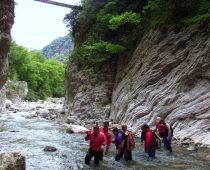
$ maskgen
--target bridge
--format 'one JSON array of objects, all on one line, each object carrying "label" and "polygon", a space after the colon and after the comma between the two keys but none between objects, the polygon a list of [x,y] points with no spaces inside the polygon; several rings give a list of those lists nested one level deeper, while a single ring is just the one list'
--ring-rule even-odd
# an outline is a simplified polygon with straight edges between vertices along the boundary
[{"label": "bridge", "polygon": [[82,10],[82,7],[77,5],[72,5],[59,2],[57,2],[50,0],[33,0],[36,1],[44,3],[53,5],[58,6],[59,6],[72,9],[77,10]]}]

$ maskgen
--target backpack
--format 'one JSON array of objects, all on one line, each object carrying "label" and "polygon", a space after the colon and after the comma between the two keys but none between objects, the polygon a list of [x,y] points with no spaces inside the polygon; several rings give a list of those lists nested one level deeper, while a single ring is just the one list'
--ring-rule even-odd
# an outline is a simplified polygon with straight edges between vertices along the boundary
[{"label": "backpack", "polygon": [[152,131],[154,142],[154,148],[156,149],[160,149],[161,147],[161,140],[157,134],[153,131]]},{"label": "backpack", "polygon": [[129,150],[133,150],[135,147],[135,142],[133,133],[130,131],[128,131],[128,136],[127,141],[128,139],[128,145],[127,145]]}]

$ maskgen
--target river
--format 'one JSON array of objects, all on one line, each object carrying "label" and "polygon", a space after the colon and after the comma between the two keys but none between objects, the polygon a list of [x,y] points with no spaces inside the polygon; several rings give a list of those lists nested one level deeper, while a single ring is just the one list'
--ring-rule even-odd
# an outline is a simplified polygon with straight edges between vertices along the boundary
[{"label": "river", "polygon": [[[130,162],[120,161],[118,162],[114,161],[114,146],[112,146],[110,152],[101,163],[99,167],[95,167],[91,161],[91,166],[84,165],[84,159],[88,146],[88,142],[84,141],[84,136],[81,134],[68,134],[60,128],[60,125],[54,121],[37,118],[31,119],[27,119],[26,116],[30,113],[24,112],[20,112],[16,113],[8,113],[0,114],[0,148],[1,152],[8,151],[20,151],[26,158],[26,166],[27,170],[71,170],[88,169],[131,170],[173,170],[177,169],[196,170],[208,170],[210,166],[210,162],[205,159],[210,153],[208,149],[200,149],[196,152],[190,151],[179,147],[173,146],[174,150],[173,154],[170,154],[163,150],[157,152],[157,159],[153,161],[148,161],[146,155],[143,150],[143,146],[139,143],[139,139],[136,139],[136,148],[133,153],[133,157],[134,161]],[[55,152],[46,152],[43,150],[47,145],[56,147],[58,150]]]}]

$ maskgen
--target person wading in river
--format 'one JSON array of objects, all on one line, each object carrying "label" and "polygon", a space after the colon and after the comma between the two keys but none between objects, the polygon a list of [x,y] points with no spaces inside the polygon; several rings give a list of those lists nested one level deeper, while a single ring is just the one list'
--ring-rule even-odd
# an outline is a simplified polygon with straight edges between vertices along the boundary
[{"label": "person wading in river", "polygon": [[168,150],[170,151],[168,152],[172,152],[171,142],[173,135],[173,131],[171,126],[167,123],[165,121],[163,118],[157,117],[156,122],[156,130],[158,134],[163,140],[164,147]]},{"label": "person wading in river", "polygon": [[119,159],[119,154],[121,149],[121,145],[123,138],[123,134],[116,126],[112,131],[115,137],[115,138],[112,142],[113,144],[114,142],[116,147],[116,151],[115,160],[118,161]]},{"label": "person wading in river", "polygon": [[146,124],[141,127],[142,133],[141,139],[142,143],[144,140],[145,146],[145,152],[149,153],[148,154],[148,157],[152,159],[156,158],[155,157],[155,150],[156,150],[155,146],[155,142],[154,135],[152,131],[148,125]]},{"label": "person wading in river", "polygon": [[133,134],[132,132],[127,130],[127,125],[122,125],[122,132],[123,138],[120,145],[121,145],[120,148],[119,153],[120,154],[116,155],[115,160],[118,161],[123,157],[124,154],[125,161],[131,161],[132,159],[132,151],[135,147],[135,143],[134,139]]},{"label": "person wading in river", "polygon": [[[111,132],[109,130],[109,123],[107,120],[105,123],[104,121],[103,127],[101,127],[99,128],[100,132],[101,132],[105,135],[106,139],[106,145],[105,156],[108,152],[111,144],[112,135],[111,137]],[[102,150],[100,156],[100,160],[104,159],[103,158],[103,154],[104,150]]]},{"label": "person wading in river", "polygon": [[99,128],[98,126],[94,126],[93,129],[93,131],[90,131],[86,132],[87,134],[85,138],[85,140],[90,140],[90,144],[88,152],[86,155],[85,160],[85,164],[90,164],[90,160],[91,160],[93,156],[94,158],[94,164],[97,165],[99,164],[100,156],[101,153],[103,149],[103,146],[107,145],[106,144],[106,140],[105,136],[101,131],[100,133]]}]

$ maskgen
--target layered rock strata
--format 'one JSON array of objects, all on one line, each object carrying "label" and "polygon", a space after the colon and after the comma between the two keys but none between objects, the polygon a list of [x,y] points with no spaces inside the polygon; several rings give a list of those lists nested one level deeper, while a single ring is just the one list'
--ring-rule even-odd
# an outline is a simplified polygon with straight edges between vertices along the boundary
[{"label": "layered rock strata", "polygon": [[129,62],[125,63],[124,60],[119,60],[117,73],[118,81],[113,92],[112,99],[111,118],[121,123],[126,123],[133,127],[138,133],[142,124],[146,123],[152,126],[155,124],[156,117],[159,116],[166,118],[166,121],[173,125],[175,137],[183,140],[187,138],[191,139],[196,143],[200,143],[206,146],[210,146],[210,35],[210,23],[208,22],[202,25],[182,31],[178,33],[168,29],[160,31],[151,31],[140,43],[132,56],[129,56]]},{"label": "layered rock strata", "polygon": [[[111,105],[110,114],[108,117],[118,123],[125,123],[132,127],[138,134],[140,131],[140,126],[146,123],[154,127],[157,115],[163,117],[173,126],[175,137],[182,140],[190,139],[203,146],[210,146],[210,35],[210,22],[208,21],[201,25],[178,32],[168,28],[149,32],[141,41],[133,54],[118,59],[116,68],[112,67],[109,72],[112,78],[107,78],[104,73],[93,76],[103,78],[103,83],[99,84],[96,78],[87,78],[74,63],[67,69],[65,86],[66,90],[65,103],[65,108],[68,109],[69,114],[84,116],[85,115],[104,115],[101,96],[105,95],[109,99],[105,106]],[[88,91],[82,91],[83,85],[88,86]],[[104,84],[111,84],[110,88],[105,88]],[[103,68],[97,73],[103,73]]]}]

